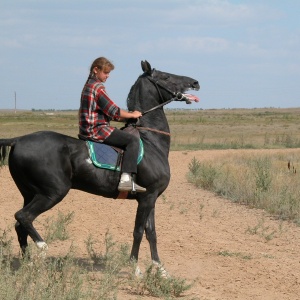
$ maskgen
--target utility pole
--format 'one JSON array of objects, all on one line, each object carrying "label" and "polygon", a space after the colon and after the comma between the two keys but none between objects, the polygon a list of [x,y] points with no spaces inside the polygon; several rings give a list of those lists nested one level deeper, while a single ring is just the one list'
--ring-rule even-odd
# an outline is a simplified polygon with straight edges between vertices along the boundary
[{"label": "utility pole", "polygon": [[16,114],[17,102],[16,95],[16,91],[14,92],[15,98],[15,112]]}]

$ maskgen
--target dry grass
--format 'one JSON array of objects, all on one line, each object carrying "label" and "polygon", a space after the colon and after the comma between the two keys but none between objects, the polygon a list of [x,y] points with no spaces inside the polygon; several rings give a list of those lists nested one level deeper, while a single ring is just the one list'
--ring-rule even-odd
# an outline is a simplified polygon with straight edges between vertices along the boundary
[{"label": "dry grass", "polygon": [[[243,148],[291,148],[300,147],[300,108],[281,109],[271,108],[262,108],[260,109],[231,109],[209,110],[166,110],[166,114],[169,122],[172,136],[171,139],[171,150],[194,149],[214,149]],[[1,138],[7,138],[21,135],[41,130],[48,130],[55,131],[76,137],[78,132],[77,111],[18,111],[15,113],[12,111],[0,111],[0,122]],[[121,123],[113,123],[114,126],[121,127]]]},{"label": "dry grass", "polygon": [[234,154],[226,157],[226,160],[222,159],[211,161],[200,162],[194,158],[190,163],[189,170],[188,179],[198,187],[212,191],[221,196],[238,203],[244,204],[250,207],[264,209],[272,215],[279,219],[292,221],[300,226],[300,204],[299,199],[300,195],[299,188],[299,174],[296,167],[300,162],[300,158],[298,154],[291,155],[275,154],[262,155]]},{"label": "dry grass", "polygon": [[251,109],[209,110],[187,111],[170,111],[167,113],[172,133],[172,149],[183,149],[185,145],[189,145],[189,149],[232,148],[269,148],[300,147],[300,128],[299,124],[300,118],[300,108],[294,109],[279,109],[271,108],[269,109]]},{"label": "dry grass", "polygon": [[[0,229],[0,299],[12,300],[19,299],[28,300],[32,299],[41,300],[63,299],[106,300],[117,300],[119,291],[127,289],[129,294],[137,296],[141,295],[154,296],[160,299],[173,299],[177,298],[188,299],[181,294],[190,289],[192,285],[187,283],[185,279],[181,279],[176,277],[164,278],[159,269],[150,262],[143,277],[139,278],[135,277],[134,272],[136,266],[134,262],[129,261],[129,245],[118,245],[108,232],[105,237],[105,243],[106,249],[105,253],[98,253],[94,248],[94,241],[90,236],[86,242],[89,259],[77,259],[74,254],[74,249],[72,245],[65,257],[45,257],[29,244],[28,256],[23,258],[13,256],[11,247],[12,241],[8,234],[7,230]],[[65,230],[68,223],[69,217],[72,213],[59,217],[51,223]],[[56,232],[51,232],[48,239],[50,243],[58,238]]]}]

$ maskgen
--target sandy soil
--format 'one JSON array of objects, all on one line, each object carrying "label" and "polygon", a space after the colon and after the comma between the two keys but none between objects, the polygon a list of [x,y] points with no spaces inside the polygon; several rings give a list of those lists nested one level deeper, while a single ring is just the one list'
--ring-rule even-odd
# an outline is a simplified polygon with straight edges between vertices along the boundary
[{"label": "sandy soil", "polygon": [[[234,299],[249,300],[282,300],[300,299],[300,228],[290,223],[277,221],[262,211],[231,203],[209,192],[196,188],[187,182],[186,177],[189,163],[193,157],[202,160],[226,156],[241,150],[216,151],[202,151],[170,152],[170,159],[172,179],[167,191],[158,199],[156,209],[156,221],[158,240],[158,248],[161,260],[170,274],[195,282],[193,288],[187,292],[186,296],[204,300],[230,300]],[[136,206],[136,201],[106,199],[78,191],[70,191],[67,197],[57,206],[37,219],[36,227],[42,231],[42,224],[45,219],[55,214],[59,210],[65,213],[74,211],[76,217],[69,226],[70,240],[50,243],[49,255],[62,255],[67,252],[72,241],[76,248],[76,252],[79,258],[87,256],[84,242],[89,234],[102,243],[107,229],[119,243],[131,243]],[[14,214],[22,205],[22,198],[9,174],[8,167],[0,169],[0,209],[1,213],[0,228],[13,228]],[[147,240],[143,239],[140,255],[141,261],[149,259],[150,254]],[[137,299],[137,297],[122,291],[118,299]],[[260,225],[261,232],[252,235],[248,230]],[[300,150],[257,150],[268,152],[272,151],[295,152]],[[18,243],[14,237],[14,251],[18,254]],[[265,237],[273,232],[270,241]],[[138,299],[153,299],[148,297],[142,297]],[[250,152],[255,150],[242,150]]]}]

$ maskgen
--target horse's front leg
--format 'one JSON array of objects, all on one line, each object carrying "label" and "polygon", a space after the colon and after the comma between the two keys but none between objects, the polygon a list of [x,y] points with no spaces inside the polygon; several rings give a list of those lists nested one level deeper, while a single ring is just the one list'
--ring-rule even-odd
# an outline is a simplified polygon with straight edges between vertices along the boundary
[{"label": "horse's front leg", "polygon": [[[155,200],[152,198],[146,198],[148,199],[143,198],[139,203],[137,210],[134,232],[134,239],[131,254],[131,259],[137,262],[139,253],[140,246],[142,239],[144,231],[146,232],[146,237],[149,243],[151,254],[152,261],[155,267],[160,270],[162,277],[168,277],[169,275],[163,267],[160,262],[157,249],[157,239],[155,225]],[[141,276],[141,271],[137,265],[136,272],[136,276]]]},{"label": "horse's front leg", "polygon": [[132,249],[131,254],[131,260],[138,260],[139,251],[144,231],[146,232],[146,237],[149,243],[151,253],[151,257],[154,262],[160,263],[157,248],[157,239],[155,225],[155,207],[141,209],[138,207],[135,225],[134,232],[133,237],[134,235],[134,240]]},{"label": "horse's front leg", "polygon": [[145,229],[146,237],[149,243],[151,254],[152,261],[157,262],[155,263],[160,263],[160,260],[158,255],[157,244],[157,239],[155,225],[155,208],[152,208],[148,216],[146,223]]},{"label": "horse's front leg", "polygon": [[[155,200],[153,200],[153,195],[144,195],[138,199],[138,204],[133,235],[134,241],[133,239],[133,244],[130,257],[132,261],[133,260],[138,261],[139,251],[144,232],[146,229],[146,236],[150,244],[151,256],[153,260],[159,261],[156,246],[156,237],[154,221],[154,214]],[[147,227],[152,228],[147,230]]]},{"label": "horse's front leg", "polygon": [[161,276],[165,278],[169,278],[170,276],[161,263],[158,255],[157,246],[157,239],[155,227],[155,208],[153,208],[150,213],[147,220],[145,229],[146,235],[146,237],[148,241],[150,246],[151,256],[153,264],[160,272]]}]

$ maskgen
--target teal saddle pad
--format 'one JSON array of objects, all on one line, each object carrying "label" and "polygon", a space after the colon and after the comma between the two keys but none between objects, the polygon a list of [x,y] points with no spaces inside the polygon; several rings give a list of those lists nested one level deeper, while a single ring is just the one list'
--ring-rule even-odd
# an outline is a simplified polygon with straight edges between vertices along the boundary
[{"label": "teal saddle pad", "polygon": [[[90,158],[94,165],[97,167],[110,170],[119,171],[121,170],[121,165],[123,154],[124,151],[121,149],[115,148],[105,144],[91,141],[86,141],[86,142],[88,149]],[[144,149],[142,140],[140,138],[140,142],[139,153],[137,163],[138,164],[140,163],[143,157],[144,153]]]}]

